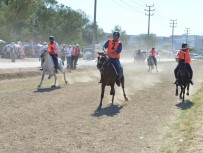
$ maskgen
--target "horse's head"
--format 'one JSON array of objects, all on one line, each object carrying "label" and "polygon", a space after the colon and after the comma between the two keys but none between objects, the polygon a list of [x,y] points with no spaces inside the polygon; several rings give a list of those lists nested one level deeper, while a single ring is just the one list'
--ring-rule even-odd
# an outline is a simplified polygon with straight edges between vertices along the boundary
[{"label": "horse's head", "polygon": [[97,61],[97,67],[101,72],[103,70],[105,66],[109,63],[109,59],[107,55],[108,54],[106,54],[103,52],[98,52],[98,56],[99,54]]},{"label": "horse's head", "polygon": [[48,51],[47,50],[43,50],[41,53],[40,57],[42,58],[46,57],[44,56],[48,54]]}]

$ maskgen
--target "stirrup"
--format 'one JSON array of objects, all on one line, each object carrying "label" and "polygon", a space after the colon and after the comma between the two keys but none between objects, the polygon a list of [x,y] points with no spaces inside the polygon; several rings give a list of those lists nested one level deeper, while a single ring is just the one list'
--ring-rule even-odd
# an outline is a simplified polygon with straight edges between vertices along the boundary
[{"label": "stirrup", "polygon": [[178,80],[177,79],[174,83],[174,84],[178,84]]}]

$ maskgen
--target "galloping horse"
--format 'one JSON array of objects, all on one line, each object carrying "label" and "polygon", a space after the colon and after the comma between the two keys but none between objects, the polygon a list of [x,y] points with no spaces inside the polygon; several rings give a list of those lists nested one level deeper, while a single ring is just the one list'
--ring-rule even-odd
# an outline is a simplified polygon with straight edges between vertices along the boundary
[{"label": "galloping horse", "polygon": [[182,101],[183,103],[185,99],[185,90],[187,86],[187,92],[186,94],[189,95],[190,78],[190,75],[188,71],[187,70],[187,69],[184,59],[183,59],[179,61],[179,68],[177,76],[178,82],[176,85],[176,96],[178,96],[178,86],[180,86],[181,90],[180,95],[179,93],[179,98],[183,100]]},{"label": "galloping horse", "polygon": [[[107,54],[103,52],[98,52],[99,57],[98,55],[97,67],[101,73],[101,80],[102,86],[101,84],[102,89],[101,94],[101,98],[100,103],[98,107],[98,110],[101,109],[102,105],[102,101],[104,96],[105,86],[111,86],[110,96],[111,94],[112,96],[112,104],[113,104],[115,93],[115,87],[114,89],[115,83],[119,86],[120,84],[118,82],[118,76],[115,68],[112,63],[111,63],[109,58]],[[120,82],[123,90],[123,94],[126,101],[128,101],[128,97],[127,99],[124,88],[124,76],[123,76]]]},{"label": "galloping horse", "polygon": [[155,65],[156,68],[157,73],[158,72],[157,68],[157,64],[155,64],[155,61],[154,61],[152,56],[150,55],[147,60],[148,64],[149,67],[148,72],[152,72],[152,68],[153,70]]},{"label": "galloping horse", "polygon": [[[52,76],[54,76],[55,80],[54,85],[52,85],[52,87],[56,87],[56,83],[57,77],[55,72],[54,63],[52,58],[48,52],[47,50],[44,50],[41,55],[41,57],[42,57],[44,61],[42,65],[42,77],[40,82],[38,86],[38,88],[40,88],[42,84],[46,71],[47,72],[49,73],[49,77],[48,78],[50,78]],[[65,74],[64,64],[61,59],[58,58],[58,67],[59,71],[63,73],[64,77],[64,80],[67,85],[66,75]]]}]

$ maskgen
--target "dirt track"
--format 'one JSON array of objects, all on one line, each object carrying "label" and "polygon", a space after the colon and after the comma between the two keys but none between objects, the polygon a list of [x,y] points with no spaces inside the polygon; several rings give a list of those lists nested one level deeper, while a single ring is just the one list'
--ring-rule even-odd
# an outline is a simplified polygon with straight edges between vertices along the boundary
[{"label": "dirt track", "polygon": [[[69,85],[65,85],[60,75],[59,78],[60,87],[51,89],[50,86],[54,80],[45,80],[41,90],[36,90],[40,77],[38,76],[19,79],[4,80],[0,82],[1,89],[0,90],[0,128],[0,152],[13,153],[68,153],[141,153],[153,153],[158,151],[165,135],[170,125],[174,123],[181,110],[182,105],[178,105],[180,101],[175,95],[175,91],[173,70],[176,65],[175,62],[163,63],[159,63],[159,72],[147,73],[147,66],[140,66],[133,64],[124,65],[124,72],[126,80],[126,91],[129,101],[125,102],[123,97],[121,88],[116,87],[115,105],[111,107],[110,103],[111,99],[109,86],[106,88],[105,95],[103,102],[103,107],[101,111],[95,111],[99,104],[100,96],[100,85],[97,83],[99,79],[99,71],[94,67],[83,67],[76,71],[68,74]],[[194,81],[195,85],[191,87],[190,91],[191,95],[199,88],[197,84],[202,83],[202,61],[194,61],[192,65],[194,73]],[[185,97],[188,102],[190,97]]]}]

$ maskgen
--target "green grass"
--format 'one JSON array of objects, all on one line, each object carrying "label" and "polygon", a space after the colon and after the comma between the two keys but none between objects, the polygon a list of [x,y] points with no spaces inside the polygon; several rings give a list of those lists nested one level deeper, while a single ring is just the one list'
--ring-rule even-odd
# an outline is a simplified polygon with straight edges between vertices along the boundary
[{"label": "green grass", "polygon": [[198,115],[201,110],[199,109],[202,107],[203,103],[203,86],[202,88],[198,90],[192,98],[192,100],[193,106],[185,110],[182,110],[179,117],[178,117],[177,121],[173,126],[172,124],[171,132],[168,133],[164,139],[165,145],[164,143],[159,152],[164,153],[184,153],[185,146],[189,145],[189,141],[193,139],[194,135],[195,123],[198,122]]}]

